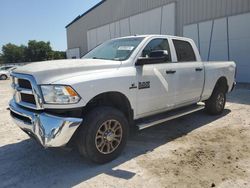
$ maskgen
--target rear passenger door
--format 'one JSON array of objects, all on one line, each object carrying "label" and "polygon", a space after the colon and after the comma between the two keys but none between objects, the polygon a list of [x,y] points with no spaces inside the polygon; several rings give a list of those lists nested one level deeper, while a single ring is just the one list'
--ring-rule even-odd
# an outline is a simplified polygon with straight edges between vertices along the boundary
[{"label": "rear passenger door", "polygon": [[189,41],[174,39],[173,40],[173,44],[175,48],[177,60],[177,67],[176,73],[177,71],[178,78],[176,81],[176,105],[177,107],[194,103],[197,103],[200,99],[203,88],[204,82],[204,69],[203,64],[202,62],[198,62],[194,51],[195,44]]}]

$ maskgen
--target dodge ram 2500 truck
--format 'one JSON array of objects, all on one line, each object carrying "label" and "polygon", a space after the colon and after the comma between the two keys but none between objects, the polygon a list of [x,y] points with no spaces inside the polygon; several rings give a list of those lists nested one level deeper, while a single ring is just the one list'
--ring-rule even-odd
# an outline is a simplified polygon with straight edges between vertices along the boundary
[{"label": "dodge ram 2500 truck", "polygon": [[205,108],[209,114],[217,115],[223,112],[226,100],[226,94],[234,88],[236,69],[235,62],[202,62],[195,43],[191,39],[173,36],[153,35],[145,35],[120,38],[108,41],[100,45],[78,60],[62,60],[32,63],[14,70],[11,75],[14,95],[9,104],[11,117],[20,128],[29,135],[37,140],[45,147],[60,147],[75,142],[81,155],[97,163],[104,163],[113,160],[121,153],[125,146],[130,128],[136,127],[141,130]]}]

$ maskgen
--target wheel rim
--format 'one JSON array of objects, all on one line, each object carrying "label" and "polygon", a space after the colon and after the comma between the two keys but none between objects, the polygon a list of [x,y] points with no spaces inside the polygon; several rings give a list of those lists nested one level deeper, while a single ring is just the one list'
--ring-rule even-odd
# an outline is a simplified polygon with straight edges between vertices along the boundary
[{"label": "wheel rim", "polygon": [[122,138],[122,127],[119,121],[115,120],[107,120],[100,126],[97,132],[95,139],[95,143],[96,147],[100,153],[105,154],[109,154],[116,150],[119,145],[120,145]]},{"label": "wheel rim", "polygon": [[225,98],[223,93],[221,93],[217,96],[216,107],[218,111],[219,109],[219,111],[223,109],[224,108]]}]

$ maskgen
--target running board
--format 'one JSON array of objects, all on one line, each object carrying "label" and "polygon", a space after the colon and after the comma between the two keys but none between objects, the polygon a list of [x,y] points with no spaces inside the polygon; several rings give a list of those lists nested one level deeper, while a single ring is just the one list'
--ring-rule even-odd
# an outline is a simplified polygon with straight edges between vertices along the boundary
[{"label": "running board", "polygon": [[174,119],[190,114],[201,110],[205,108],[205,106],[203,105],[197,104],[199,105],[194,105],[178,109],[164,113],[165,114],[156,115],[149,117],[146,118],[142,120],[139,120],[137,124],[135,125],[137,126],[139,130],[141,130],[157,125]]}]

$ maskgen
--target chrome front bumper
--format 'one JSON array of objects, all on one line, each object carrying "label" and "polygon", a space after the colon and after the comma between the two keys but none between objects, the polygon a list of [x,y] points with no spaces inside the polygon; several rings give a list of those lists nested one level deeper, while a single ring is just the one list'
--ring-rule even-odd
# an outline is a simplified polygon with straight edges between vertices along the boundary
[{"label": "chrome front bumper", "polygon": [[60,147],[66,145],[82,122],[82,119],[78,118],[68,118],[51,115],[43,112],[34,111],[28,110],[16,104],[14,100],[11,100],[9,104],[11,116],[15,123],[24,131],[30,135],[35,137],[44,147]]}]

